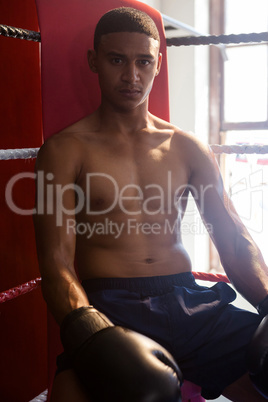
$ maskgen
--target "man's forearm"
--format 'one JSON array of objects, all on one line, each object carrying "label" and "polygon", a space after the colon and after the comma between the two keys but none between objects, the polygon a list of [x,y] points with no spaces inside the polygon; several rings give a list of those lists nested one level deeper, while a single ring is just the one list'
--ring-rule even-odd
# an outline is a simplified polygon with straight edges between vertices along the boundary
[{"label": "man's forearm", "polygon": [[49,276],[44,275],[42,278],[42,288],[43,296],[48,306],[48,308],[51,312],[58,324],[62,324],[61,323],[65,316],[73,310],[77,308],[90,305],[86,294],[83,288],[77,278],[68,272],[64,271],[64,274],[60,274]]},{"label": "man's forearm", "polygon": [[264,261],[264,260],[260,251],[253,241],[244,236],[238,236],[235,247],[235,256],[226,263],[224,262],[225,258],[222,259],[224,268],[229,278],[239,293],[249,301],[255,308],[268,294],[268,268]]}]

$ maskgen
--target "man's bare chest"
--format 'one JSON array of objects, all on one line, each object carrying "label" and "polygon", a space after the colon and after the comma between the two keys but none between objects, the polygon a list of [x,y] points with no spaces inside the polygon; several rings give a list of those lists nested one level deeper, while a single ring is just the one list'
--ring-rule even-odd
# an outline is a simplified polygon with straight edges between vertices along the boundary
[{"label": "man's bare chest", "polygon": [[126,152],[124,153],[118,152],[104,152],[96,154],[91,153],[89,158],[84,160],[83,167],[77,184],[81,187],[84,193],[86,210],[87,214],[95,215],[104,215],[121,212],[128,215],[146,214],[150,215],[162,213],[165,214],[169,211],[173,210],[184,191],[187,186],[189,173],[184,161],[179,159],[173,152],[164,152],[158,149],[150,149],[145,152],[136,153]]}]

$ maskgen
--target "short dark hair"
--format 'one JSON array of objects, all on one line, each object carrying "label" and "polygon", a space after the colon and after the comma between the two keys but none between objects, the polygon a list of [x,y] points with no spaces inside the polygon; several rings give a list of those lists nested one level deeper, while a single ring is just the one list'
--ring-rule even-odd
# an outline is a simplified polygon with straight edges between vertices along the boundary
[{"label": "short dark hair", "polygon": [[95,31],[94,38],[94,49],[97,50],[101,39],[101,36],[107,34],[111,33],[124,32],[134,32],[143,33],[152,38],[160,42],[160,35],[155,23],[151,17],[143,11],[129,7],[121,7],[110,10],[102,16],[97,24]]}]

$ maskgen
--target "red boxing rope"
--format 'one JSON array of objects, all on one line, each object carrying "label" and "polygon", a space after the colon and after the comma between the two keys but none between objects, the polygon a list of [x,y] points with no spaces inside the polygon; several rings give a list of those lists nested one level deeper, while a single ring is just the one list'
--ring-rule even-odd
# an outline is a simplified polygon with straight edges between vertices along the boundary
[{"label": "red boxing rope", "polygon": [[194,274],[195,279],[205,280],[215,282],[223,282],[230,283],[230,282],[226,275],[222,274],[216,274],[200,272],[192,272],[193,276]]},{"label": "red boxing rope", "polygon": [[[38,288],[41,284],[41,278],[37,278],[28,282],[15,287],[1,293],[0,294],[0,304],[14,299],[20,296],[28,293]],[[192,272],[195,278],[196,279],[205,280],[215,282],[224,282],[228,283],[230,282],[228,278],[224,275],[222,274],[216,274],[200,272]]]},{"label": "red boxing rope", "polygon": [[0,303],[4,303],[5,302],[16,298],[24,294],[26,294],[36,289],[40,286],[41,282],[41,278],[37,278],[35,279],[30,281],[26,283],[20,285],[16,287],[10,289],[1,293],[0,294]]}]

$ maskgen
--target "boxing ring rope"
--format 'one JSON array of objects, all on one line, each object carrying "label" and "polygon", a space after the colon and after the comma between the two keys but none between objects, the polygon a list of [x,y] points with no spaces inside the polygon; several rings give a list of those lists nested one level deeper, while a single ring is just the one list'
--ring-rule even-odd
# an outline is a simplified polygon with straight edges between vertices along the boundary
[{"label": "boxing ring rope", "polygon": [[[230,154],[268,154],[268,145],[221,145],[216,144],[214,145],[210,145],[210,147],[215,154],[223,154],[221,153]],[[0,150],[0,160],[25,159],[36,158],[39,148],[26,148],[24,149],[4,149]]]},{"label": "boxing ring rope", "polygon": [[41,278],[37,278],[28,282],[12,288],[6,291],[0,293],[0,304],[14,299],[20,296],[31,292],[39,287],[41,283]]},{"label": "boxing ring rope", "polygon": [[[187,36],[170,38],[166,38],[166,43],[167,47],[174,46],[207,45],[228,44],[249,43],[268,42],[268,32],[261,32],[259,33],[244,33],[240,34],[218,35],[192,36]],[[40,32],[32,31],[25,29],[0,24],[0,35],[7,37],[20,39],[37,42],[41,42],[41,37]]]},{"label": "boxing ring rope", "polygon": [[27,148],[23,149],[4,149],[0,150],[0,160],[5,160],[23,159],[36,158],[39,148]]},{"label": "boxing ring rope", "polygon": [[1,24],[0,25],[0,35],[3,36],[7,37],[14,38],[22,39],[30,41],[41,42],[41,36],[39,32],[27,30],[27,29],[18,28]]}]

